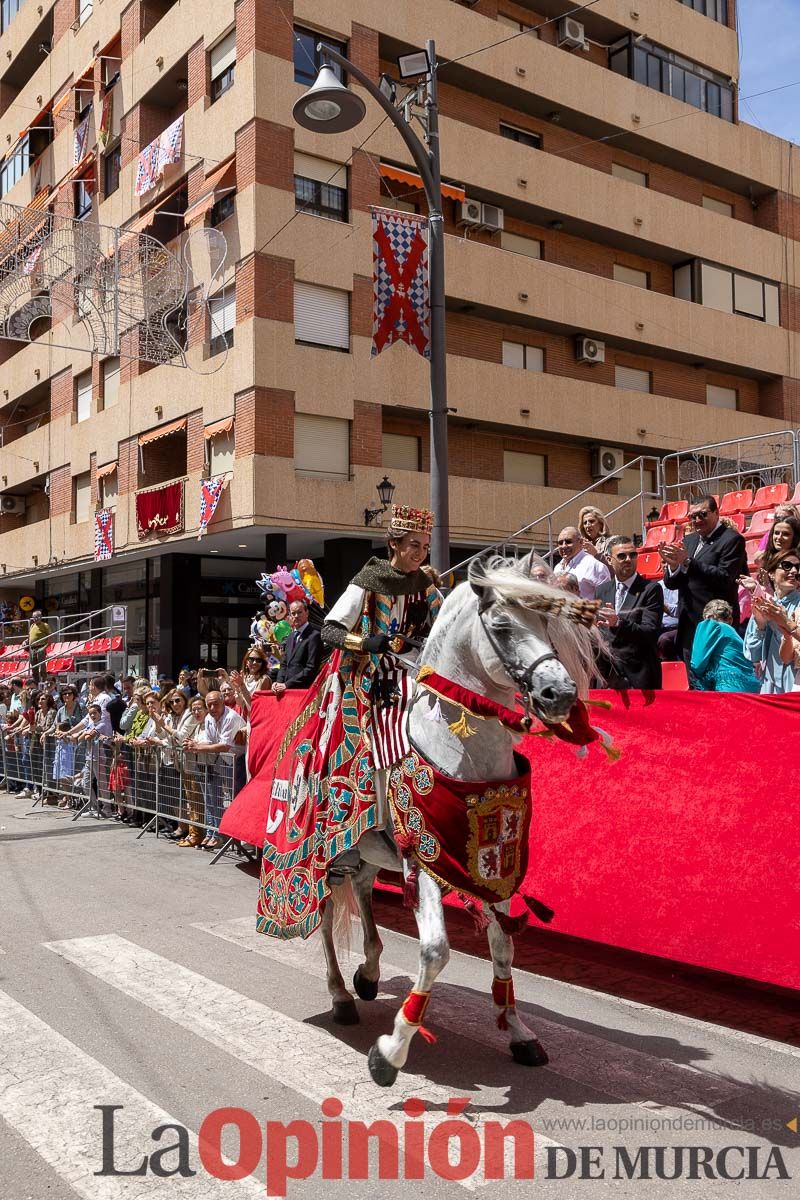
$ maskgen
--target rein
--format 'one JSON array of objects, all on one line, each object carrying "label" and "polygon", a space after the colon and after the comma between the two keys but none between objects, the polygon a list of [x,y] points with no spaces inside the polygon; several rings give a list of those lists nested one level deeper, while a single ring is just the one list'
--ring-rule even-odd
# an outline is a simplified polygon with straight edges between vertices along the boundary
[{"label": "rein", "polygon": [[454,704],[462,709],[462,717],[450,730],[464,737],[469,736],[476,731],[470,729],[465,720],[466,714],[481,720],[495,719],[505,728],[515,733],[528,733],[535,718],[525,713],[510,709],[490,699],[460,685],[438,674],[432,667],[423,665],[418,670],[417,683],[438,698]]}]

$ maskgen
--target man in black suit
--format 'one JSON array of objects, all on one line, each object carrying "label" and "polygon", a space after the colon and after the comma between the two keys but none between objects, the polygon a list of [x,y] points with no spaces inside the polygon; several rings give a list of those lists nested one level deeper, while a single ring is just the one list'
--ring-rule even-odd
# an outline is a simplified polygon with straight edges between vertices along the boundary
[{"label": "man in black suit", "polygon": [[688,515],[692,531],[682,543],[660,546],[660,553],[666,568],[665,585],[679,592],[678,621],[676,649],[689,668],[695,631],[705,606],[712,599],[726,600],[732,606],[734,628],[739,624],[738,577],[748,574],[746,544],[739,531],[721,523],[717,503],[711,495],[704,495],[693,501]]},{"label": "man in black suit", "polygon": [[608,686],[620,690],[629,688],[646,689],[660,688],[662,681],[661,663],[658,654],[657,645],[662,626],[663,594],[659,582],[644,580],[636,570],[638,552],[631,540],[623,536],[614,536],[607,542],[606,551],[613,578],[597,587],[596,597],[602,601],[598,622],[611,653],[605,668]]},{"label": "man in black suit", "polygon": [[289,611],[289,620],[293,631],[285,643],[284,656],[272,689],[274,694],[279,695],[289,689],[301,689],[309,687],[314,681],[318,673],[323,654],[323,648],[319,632],[310,625],[308,619],[308,608],[304,601],[296,600],[291,603]]}]

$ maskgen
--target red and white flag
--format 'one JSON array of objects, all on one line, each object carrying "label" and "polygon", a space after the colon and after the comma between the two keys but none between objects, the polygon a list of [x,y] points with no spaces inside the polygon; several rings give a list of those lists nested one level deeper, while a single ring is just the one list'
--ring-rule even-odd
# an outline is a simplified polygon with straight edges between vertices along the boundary
[{"label": "red and white flag", "polygon": [[114,542],[114,512],[108,508],[95,513],[94,561],[100,561],[109,559],[113,556]]},{"label": "red and white flag", "polygon": [[198,541],[207,533],[207,527],[213,516],[228,480],[225,476],[207,480],[201,480],[200,486],[201,490]]},{"label": "red and white flag", "polygon": [[430,300],[428,261],[428,221],[426,217],[383,209],[372,209],[373,258],[373,328],[371,356],[376,356],[386,347],[403,340],[425,358],[431,357]]}]

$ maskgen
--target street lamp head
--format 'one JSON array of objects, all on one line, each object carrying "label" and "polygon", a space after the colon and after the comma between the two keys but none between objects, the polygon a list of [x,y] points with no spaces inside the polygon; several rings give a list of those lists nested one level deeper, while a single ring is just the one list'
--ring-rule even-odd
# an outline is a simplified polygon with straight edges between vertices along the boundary
[{"label": "street lamp head", "polygon": [[323,66],[311,88],[298,99],[293,107],[293,117],[297,124],[314,132],[327,133],[345,132],[357,126],[365,116],[366,106],[360,97],[346,88],[336,76],[330,67]]},{"label": "street lamp head", "polygon": [[383,480],[378,484],[376,488],[382,505],[387,509],[391,502],[395,491],[395,485],[384,475]]}]

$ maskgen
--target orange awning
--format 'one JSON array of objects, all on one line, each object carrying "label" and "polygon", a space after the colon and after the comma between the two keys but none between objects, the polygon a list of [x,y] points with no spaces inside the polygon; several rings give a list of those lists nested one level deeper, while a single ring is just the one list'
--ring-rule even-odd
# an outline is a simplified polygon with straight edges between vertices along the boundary
[{"label": "orange awning", "polygon": [[115,461],[97,468],[96,473],[97,479],[108,477],[117,471],[117,462]]},{"label": "orange awning", "polygon": [[203,194],[196,202],[187,209],[184,215],[184,223],[188,225],[203,217],[208,210],[215,204],[223,192],[234,190],[236,185],[235,178],[235,160],[231,160],[223,165],[206,177]]},{"label": "orange awning", "polygon": [[141,232],[152,224],[161,209],[173,198],[184,184],[180,184],[159,198],[156,203],[137,219],[120,231],[122,235]]},{"label": "orange awning", "polygon": [[54,195],[62,191],[65,187],[83,174],[94,161],[95,156],[93,151],[91,151],[83,157],[81,161],[68,172],[55,186],[52,194]]},{"label": "orange awning", "polygon": [[232,414],[230,417],[223,419],[205,427],[203,433],[205,439],[209,439],[214,436],[224,433],[228,433],[233,427],[234,421],[234,417]]},{"label": "orange awning", "polygon": [[[409,170],[381,162],[379,168],[380,175],[389,180],[405,184],[420,191],[425,190],[421,176]],[[465,188],[450,184],[442,183],[442,196],[458,201],[464,201],[466,197]]]},{"label": "orange awning", "polygon": [[187,423],[187,418],[183,417],[143,434],[139,435],[138,440],[139,447],[149,444],[158,439],[168,436],[186,429]]},{"label": "orange awning", "polygon": [[73,88],[69,87],[59,99],[53,105],[52,113],[54,117],[58,115],[66,105],[70,99],[73,93]]}]

